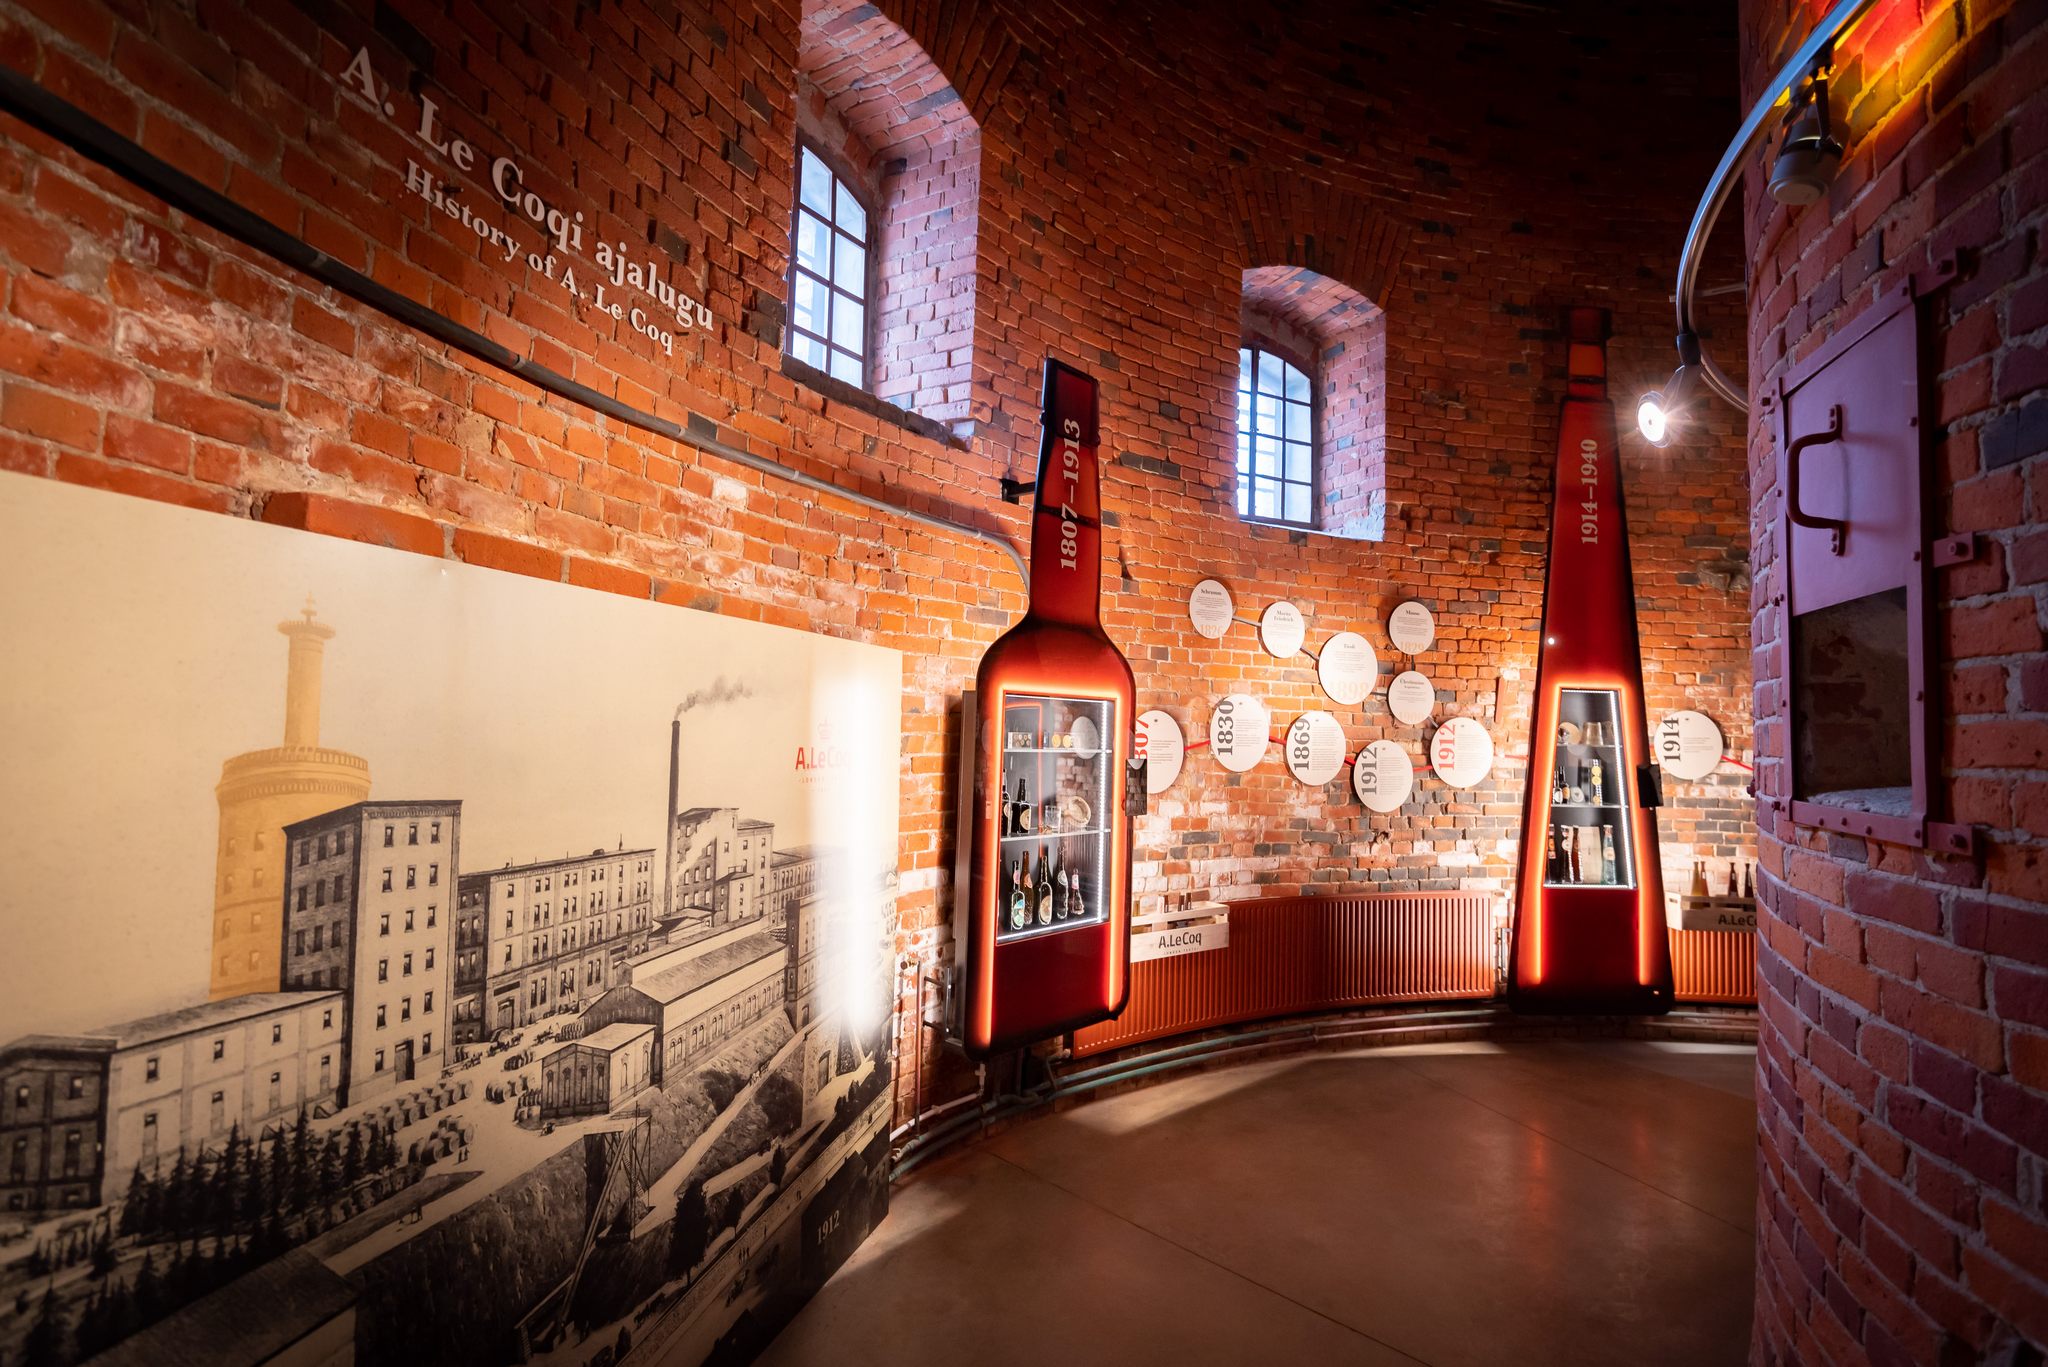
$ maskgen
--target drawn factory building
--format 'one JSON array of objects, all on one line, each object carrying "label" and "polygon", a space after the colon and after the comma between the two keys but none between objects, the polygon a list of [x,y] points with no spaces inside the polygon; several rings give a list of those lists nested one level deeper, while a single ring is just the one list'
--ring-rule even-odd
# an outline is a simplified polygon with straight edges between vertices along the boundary
[{"label": "drawn factory building", "polygon": [[802,846],[791,849],[772,851],[770,870],[771,904],[770,922],[779,927],[787,922],[792,906],[815,898],[818,872],[817,849],[812,846]]},{"label": "drawn factory building", "polygon": [[612,1112],[655,1083],[654,1049],[655,1031],[652,1026],[620,1022],[554,1047],[541,1061],[541,1119],[550,1120]]},{"label": "drawn factory building", "polygon": [[137,1169],[152,1174],[168,1169],[182,1150],[188,1157],[218,1150],[236,1129],[251,1140],[335,1102],[342,1051],[343,994],[334,990],[253,994],[203,1003],[103,1027],[76,1037],[29,1036],[0,1048],[0,1160],[6,1163],[0,1206],[12,1211],[100,1206],[124,1192]]},{"label": "drawn factory building", "polygon": [[108,1083],[107,1200],[124,1191],[136,1168],[155,1173],[173,1163],[181,1147],[189,1155],[217,1150],[236,1127],[250,1140],[294,1121],[302,1108],[313,1113],[333,1106],[342,1080],[344,994],[330,990],[254,994],[196,1005],[112,1026],[98,1032],[114,1039]]},{"label": "drawn factory building", "polygon": [[278,990],[281,983],[277,914],[283,870],[284,825],[369,797],[371,783],[366,759],[319,745],[323,654],[334,629],[316,620],[310,599],[300,617],[277,625],[289,640],[282,745],[227,758],[216,788],[218,813],[212,948],[209,962],[210,996],[214,999]]},{"label": "drawn factory building", "polygon": [[114,1042],[105,1037],[30,1035],[0,1047],[0,1165],[0,1208],[13,1213],[90,1207],[100,1203],[103,1174],[107,1066]]},{"label": "drawn factory building", "polygon": [[770,904],[774,826],[770,822],[744,817],[733,807],[700,807],[675,812],[670,819],[669,871],[671,892],[666,899],[669,915],[701,920],[713,926],[765,916]]},{"label": "drawn factory building", "polygon": [[287,826],[282,980],[290,990],[337,989],[344,993],[344,1022],[338,1087],[340,1105],[358,1104],[413,1081],[438,1076],[449,1041],[451,964],[461,805],[459,800],[360,802]]},{"label": "drawn factory building", "polygon": [[470,1044],[558,1012],[579,1009],[624,980],[627,960],[647,949],[652,910],[652,848],[630,850],[621,848],[463,876],[458,882],[456,905],[454,1043]]},{"label": "drawn factory building", "polygon": [[681,1076],[743,1031],[782,1007],[787,949],[758,917],[704,933],[686,944],[649,955],[630,966],[630,980],[611,989],[586,1009],[581,1020],[587,1033],[620,1023],[654,1026],[659,1040],[654,1059],[654,1082]]}]

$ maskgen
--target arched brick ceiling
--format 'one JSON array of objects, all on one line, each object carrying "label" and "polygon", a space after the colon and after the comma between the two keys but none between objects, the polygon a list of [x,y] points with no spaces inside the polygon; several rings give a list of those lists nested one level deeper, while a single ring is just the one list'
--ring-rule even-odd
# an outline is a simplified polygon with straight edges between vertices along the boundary
[{"label": "arched brick ceiling", "polygon": [[1378,210],[1359,195],[1291,173],[1233,168],[1228,174],[1232,211],[1243,241],[1246,266],[1256,268],[1279,266],[1301,268],[1340,283],[1369,300],[1385,298],[1410,233],[1406,224]]},{"label": "arched brick ceiling", "polygon": [[1246,308],[1275,316],[1310,334],[1320,346],[1350,329],[1375,319],[1382,312],[1377,304],[1347,284],[1304,267],[1286,266],[1261,266],[1245,271],[1242,300]]},{"label": "arched brick ceiling", "polygon": [[910,33],[865,0],[828,0],[805,6],[797,66],[844,121],[855,138],[879,160],[899,156],[917,144],[947,141],[976,124],[966,102],[941,68]]}]

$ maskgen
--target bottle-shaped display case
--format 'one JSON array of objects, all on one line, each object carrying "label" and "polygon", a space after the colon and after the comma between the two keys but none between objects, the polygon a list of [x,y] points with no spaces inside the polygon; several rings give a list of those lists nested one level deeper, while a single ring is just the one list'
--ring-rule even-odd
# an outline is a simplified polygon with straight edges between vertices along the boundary
[{"label": "bottle-shaped display case", "polygon": [[956,960],[947,1014],[947,1036],[977,1058],[1113,1017],[1122,1009],[1129,990],[1130,821],[1126,799],[1135,712],[1132,670],[1100,625],[1101,539],[1096,386],[1091,377],[1048,360],[1041,450],[1033,513],[1030,600],[1026,616],[991,646],[964,701],[953,923]]},{"label": "bottle-shaped display case", "polygon": [[1519,1010],[1662,1012],[1672,1004],[1672,977],[1654,818],[1657,793],[1645,718],[1639,644],[1613,413],[1605,390],[1605,311],[1581,308],[1569,311],[1569,381],[1557,458],[1555,505],[1546,585],[1512,955],[1510,1001]]}]

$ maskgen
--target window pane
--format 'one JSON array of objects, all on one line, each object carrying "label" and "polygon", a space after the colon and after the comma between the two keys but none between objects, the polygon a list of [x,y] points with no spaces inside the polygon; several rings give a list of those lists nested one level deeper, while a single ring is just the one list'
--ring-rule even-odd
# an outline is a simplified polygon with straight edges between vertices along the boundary
[{"label": "window pane", "polygon": [[793,321],[797,327],[820,334],[826,332],[825,301],[826,291],[824,286],[809,276],[799,273],[796,278],[793,305]]},{"label": "window pane", "polygon": [[864,243],[866,235],[866,214],[848,188],[842,182],[838,186],[836,219],[838,226]]},{"label": "window pane", "polygon": [[1284,363],[1277,357],[1261,351],[1258,355],[1258,388],[1262,393],[1278,395],[1284,392],[1284,381],[1283,377]]},{"label": "window pane", "polygon": [[1251,428],[1251,399],[1248,391],[1240,390],[1238,396],[1237,423],[1237,430],[1242,435],[1249,435]]},{"label": "window pane", "polygon": [[1241,348],[1239,354],[1238,388],[1242,391],[1248,391],[1252,383],[1252,353],[1251,348]]},{"label": "window pane", "polygon": [[835,378],[854,385],[860,385],[862,381],[862,368],[860,362],[853,356],[834,348],[831,354],[830,374]]},{"label": "window pane", "polygon": [[833,315],[831,339],[836,345],[858,354],[864,354],[864,308],[857,301],[835,293],[833,297],[832,310]]},{"label": "window pane", "polygon": [[1249,477],[1239,479],[1236,494],[1236,503],[1237,511],[1240,516],[1247,515],[1249,507]]},{"label": "window pane", "polygon": [[799,335],[792,336],[791,352],[797,359],[823,370],[827,363],[825,346],[814,338]]},{"label": "window pane", "polygon": [[1282,428],[1280,414],[1281,400],[1271,396],[1262,394],[1256,399],[1256,434],[1264,436],[1280,436]]},{"label": "window pane", "polygon": [[1306,403],[1309,399],[1309,386],[1306,373],[1291,365],[1284,365],[1286,384],[1286,397],[1291,400]]},{"label": "window pane", "polygon": [[829,267],[826,256],[829,240],[827,227],[821,219],[806,210],[800,209],[798,214],[797,259],[799,265],[823,275]]},{"label": "window pane", "polygon": [[1276,478],[1280,476],[1280,460],[1279,443],[1271,438],[1261,436],[1257,440],[1255,450],[1255,473],[1261,476]]},{"label": "window pane", "polygon": [[1255,484],[1254,501],[1254,515],[1261,518],[1277,518],[1280,514],[1280,503],[1277,483],[1266,480],[1256,480]]},{"label": "window pane", "polygon": [[1285,406],[1286,436],[1289,441],[1306,442],[1310,441],[1310,407],[1305,403],[1290,403]]},{"label": "window pane", "polygon": [[1285,477],[1290,480],[1305,483],[1312,483],[1310,453],[1309,446],[1290,442],[1285,445]]},{"label": "window pane", "polygon": [[866,282],[866,254],[864,248],[845,236],[839,235],[836,240],[833,273],[834,283],[841,288],[864,299]]},{"label": "window pane", "polygon": [[832,210],[833,177],[822,161],[810,149],[804,148],[801,155],[801,202],[822,216],[829,217]]},{"label": "window pane", "polygon": [[1304,484],[1288,483],[1284,485],[1285,491],[1285,520],[1306,523],[1309,519],[1309,490]]},{"label": "window pane", "polygon": [[1248,434],[1240,431],[1237,440],[1237,468],[1241,474],[1248,472],[1250,467],[1250,457],[1251,439]]}]

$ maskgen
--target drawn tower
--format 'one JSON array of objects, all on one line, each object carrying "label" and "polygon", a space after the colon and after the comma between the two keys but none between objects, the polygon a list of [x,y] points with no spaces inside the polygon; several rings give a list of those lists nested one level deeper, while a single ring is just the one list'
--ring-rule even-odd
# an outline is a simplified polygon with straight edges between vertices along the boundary
[{"label": "drawn tower", "polygon": [[336,632],[318,620],[310,596],[300,617],[278,624],[288,643],[283,745],[226,759],[216,790],[219,810],[210,997],[216,1000],[248,993],[280,990],[285,843],[283,826],[369,798],[370,772],[365,758],[319,746],[321,675],[325,644]]}]

